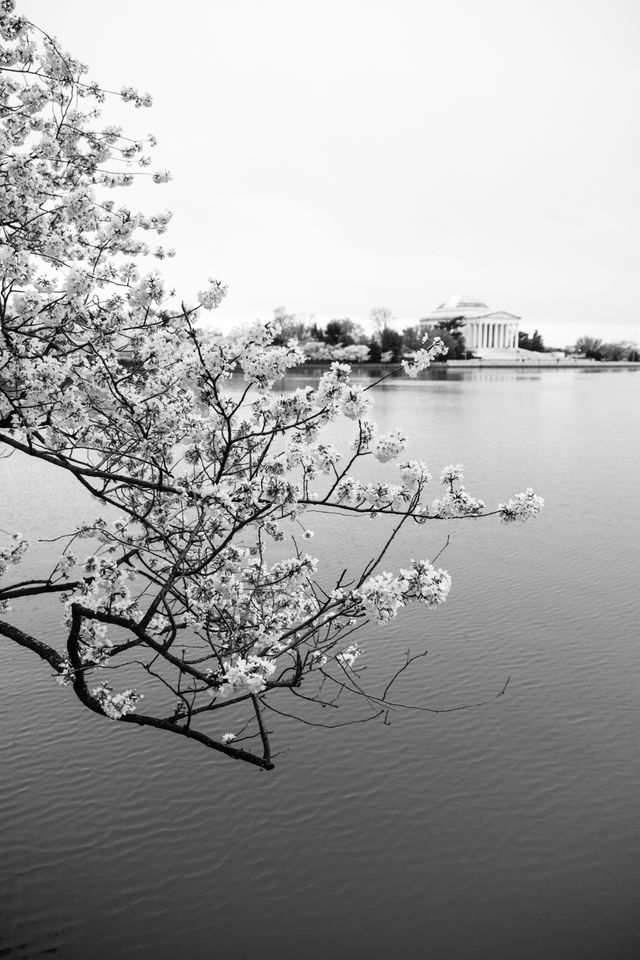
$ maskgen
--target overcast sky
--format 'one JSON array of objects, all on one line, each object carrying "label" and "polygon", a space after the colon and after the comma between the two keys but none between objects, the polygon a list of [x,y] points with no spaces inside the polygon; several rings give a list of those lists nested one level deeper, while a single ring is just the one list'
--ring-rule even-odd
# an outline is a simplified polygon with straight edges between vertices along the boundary
[{"label": "overcast sky", "polygon": [[365,321],[372,306],[390,307],[400,327],[413,323],[456,291],[522,317],[521,330],[540,329],[548,346],[563,346],[582,334],[640,341],[639,272],[640,262],[640,3],[636,0],[201,0],[110,0],[106,5],[79,0],[18,0],[18,10],[57,36],[103,86],[119,89],[125,82],[152,92],[155,107],[149,111],[127,110],[123,120],[130,134],[157,134],[156,167],[170,169],[175,180],[142,196],[143,209],[172,209],[174,216],[168,243],[179,251],[170,274],[181,295],[190,300],[211,275],[229,284],[229,295],[214,319],[225,329],[243,320],[269,317],[277,305],[323,322],[336,316]]}]

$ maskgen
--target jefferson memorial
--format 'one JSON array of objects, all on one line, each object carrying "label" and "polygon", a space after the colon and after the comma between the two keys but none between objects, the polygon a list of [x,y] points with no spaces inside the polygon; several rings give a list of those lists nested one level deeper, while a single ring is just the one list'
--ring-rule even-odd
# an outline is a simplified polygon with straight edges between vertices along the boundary
[{"label": "jefferson memorial", "polygon": [[444,321],[458,319],[464,322],[462,330],[467,350],[472,351],[477,355],[493,356],[504,351],[518,351],[518,329],[520,317],[504,311],[491,311],[486,304],[470,296],[457,294],[452,296],[419,322],[422,328],[437,326]]}]

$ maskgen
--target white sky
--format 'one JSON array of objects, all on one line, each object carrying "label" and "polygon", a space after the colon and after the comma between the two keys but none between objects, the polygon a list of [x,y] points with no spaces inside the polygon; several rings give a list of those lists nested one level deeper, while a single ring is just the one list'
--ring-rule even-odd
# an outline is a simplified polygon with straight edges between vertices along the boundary
[{"label": "white sky", "polygon": [[636,0],[247,0],[110,0],[106,5],[77,0],[18,0],[18,10],[58,37],[64,47],[91,67],[91,76],[106,87],[137,86],[154,94],[152,111],[127,110],[123,123],[130,134],[157,134],[156,168],[172,170],[173,183],[144,192],[143,210],[172,209],[175,217],[166,243],[179,251],[170,268],[172,282],[188,301],[211,275],[229,284],[230,292],[214,321],[225,328],[245,319],[267,318],[278,305],[324,322],[336,316],[364,321],[373,306],[391,307],[400,327],[414,322],[455,292],[467,293],[522,317],[521,330],[540,329],[548,346],[563,346],[582,334],[640,341],[638,285],[640,212],[640,3]]}]

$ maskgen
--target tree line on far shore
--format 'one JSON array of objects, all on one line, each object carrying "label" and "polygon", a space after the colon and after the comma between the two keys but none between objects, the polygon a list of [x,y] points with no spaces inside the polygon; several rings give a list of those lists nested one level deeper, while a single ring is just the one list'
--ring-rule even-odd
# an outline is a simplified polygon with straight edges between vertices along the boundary
[{"label": "tree line on far shore", "polygon": [[577,339],[574,349],[576,353],[584,353],[586,358],[602,361],[617,361],[640,362],[640,349],[638,344],[626,341],[608,342],[592,337],[585,336]]},{"label": "tree line on far shore", "polygon": [[[282,329],[275,341],[285,345],[289,339],[296,339],[308,360],[319,362],[337,360],[354,363],[396,363],[412,354],[420,348],[424,334],[441,339],[447,348],[447,354],[437,359],[442,362],[451,359],[472,359],[473,351],[468,350],[463,334],[464,317],[442,321],[437,325],[429,325],[424,319],[399,331],[391,326],[393,315],[390,309],[383,307],[372,308],[369,317],[373,332],[367,332],[362,325],[348,318],[332,319],[322,326],[313,319],[307,319],[286,311],[284,307],[274,309],[274,319]],[[565,352],[571,355],[582,354],[585,358],[604,361],[629,361],[640,362],[640,349],[637,344],[629,342],[608,342],[583,335],[572,347],[567,347]],[[555,348],[546,347],[539,331],[535,329],[532,335],[520,330],[518,336],[518,348],[534,352],[553,352]]]}]

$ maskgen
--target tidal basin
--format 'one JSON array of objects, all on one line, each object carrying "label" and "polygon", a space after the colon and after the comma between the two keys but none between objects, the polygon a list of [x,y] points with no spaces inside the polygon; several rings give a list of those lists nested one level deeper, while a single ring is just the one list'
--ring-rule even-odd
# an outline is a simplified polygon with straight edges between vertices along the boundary
[{"label": "tidal basin", "polygon": [[[2,710],[0,809],[3,827],[0,911],[0,957],[124,958],[220,955],[264,960],[403,957],[631,960],[640,954],[640,824],[637,811],[640,792],[640,651],[638,633],[640,370],[448,370],[442,368],[421,381],[389,380],[377,390],[373,417],[384,430],[400,427],[412,438],[406,455],[427,461],[436,479],[444,464],[463,462],[467,489],[493,506],[529,486],[545,497],[545,512],[532,524],[503,526],[494,518],[413,526],[386,562],[436,556],[451,537],[438,561],[454,578],[450,599],[435,612],[411,607],[389,627],[370,626],[359,638],[371,683],[392,673],[407,651],[429,653],[399,679],[396,697],[410,705],[449,709],[499,697],[483,706],[444,713],[396,710],[386,725],[376,721],[327,730],[273,717],[276,770],[265,773],[162,736],[89,716],[31,653],[0,643]],[[66,477],[14,458],[0,461],[0,526],[35,538],[53,516],[61,533],[97,510]],[[351,523],[318,515],[310,548],[329,573],[371,552],[378,521]],[[61,625],[43,622],[36,604],[26,622],[36,637],[53,638]],[[288,750],[278,755],[278,730],[286,730]],[[285,381],[284,390],[303,385],[302,374]]]}]

